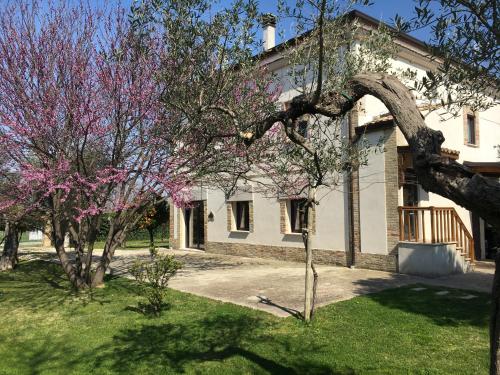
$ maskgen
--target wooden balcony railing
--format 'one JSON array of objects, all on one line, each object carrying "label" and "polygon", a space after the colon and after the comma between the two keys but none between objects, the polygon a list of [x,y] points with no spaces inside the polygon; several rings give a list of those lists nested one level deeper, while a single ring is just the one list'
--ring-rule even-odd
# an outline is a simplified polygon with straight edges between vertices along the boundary
[{"label": "wooden balcony railing", "polygon": [[399,215],[400,241],[409,241],[423,243],[456,243],[457,250],[469,260],[474,262],[474,241],[472,236],[453,207],[413,207],[405,206],[398,207]]}]

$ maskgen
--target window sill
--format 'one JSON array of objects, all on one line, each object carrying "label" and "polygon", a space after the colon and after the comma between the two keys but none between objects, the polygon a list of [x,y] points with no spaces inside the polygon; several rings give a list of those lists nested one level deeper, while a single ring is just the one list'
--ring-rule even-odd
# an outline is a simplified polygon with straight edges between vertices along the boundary
[{"label": "window sill", "polygon": [[284,234],[288,236],[302,236],[302,232],[285,232]]},{"label": "window sill", "polygon": [[250,231],[248,230],[231,230],[230,233],[250,233]]},{"label": "window sill", "polygon": [[475,144],[465,143],[466,146],[475,148],[479,148],[479,144]]}]

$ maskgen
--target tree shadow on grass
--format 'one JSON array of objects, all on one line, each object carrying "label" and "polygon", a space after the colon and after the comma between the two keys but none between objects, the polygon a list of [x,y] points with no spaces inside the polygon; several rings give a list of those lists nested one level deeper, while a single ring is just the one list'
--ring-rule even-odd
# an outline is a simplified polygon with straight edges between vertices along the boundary
[{"label": "tree shadow on grass", "polygon": [[[489,302],[490,297],[487,294],[483,293],[423,284],[414,284],[396,288],[384,290],[380,292],[366,295],[370,300],[374,301],[383,306],[432,319],[435,324],[441,326],[452,326],[467,325],[484,328],[488,326],[489,316],[490,311]],[[364,284],[368,285],[374,280],[368,279],[359,282],[360,286]],[[471,295],[475,297],[468,299],[462,298]],[[441,292],[446,292],[443,294],[438,294]]]},{"label": "tree shadow on grass", "polygon": [[130,311],[135,312],[149,318],[157,318],[164,314],[167,314],[169,309],[171,309],[172,305],[168,303],[163,303],[160,312],[157,312],[151,304],[142,302],[138,302],[137,306],[128,306],[123,310],[128,311]]},{"label": "tree shadow on grass", "polygon": [[286,307],[281,305],[274,302],[269,298],[264,296],[257,295],[258,300],[259,298],[259,303],[266,305],[275,307],[283,311],[297,319],[302,320],[304,319],[303,313],[295,309]]},{"label": "tree shadow on grass", "polygon": [[[312,353],[314,348],[304,348],[299,359],[290,357],[285,344],[280,344],[276,337],[272,338],[264,333],[268,324],[264,320],[246,315],[237,316],[226,314],[219,314],[199,320],[193,320],[189,324],[177,323],[165,323],[124,330],[113,338],[114,346],[111,351],[107,348],[103,348],[102,360],[98,359],[96,363],[112,360],[111,368],[118,373],[143,372],[142,366],[147,365],[147,370],[152,373],[169,372],[182,373],[195,367],[200,369],[209,362],[218,366],[226,367],[223,372],[242,373],[250,371],[251,373],[294,374],[348,374],[353,372],[348,369],[342,372],[336,371],[325,365],[315,363],[308,358],[308,353]],[[271,352],[257,349],[257,345],[267,342]]]},{"label": "tree shadow on grass", "polygon": [[58,309],[61,304],[69,304],[75,308],[92,302],[102,303],[101,304],[110,302],[94,291],[77,292],[73,290],[66,276],[63,272],[59,264],[54,263],[43,260],[23,261],[13,270],[0,273],[0,301],[14,304],[29,308],[35,311],[48,311],[52,309]]},{"label": "tree shadow on grass", "polygon": [[0,340],[5,346],[5,351],[9,350],[9,353],[5,353],[0,362],[0,373],[5,374],[39,374],[44,373],[48,374],[73,373],[73,370],[81,365],[85,359],[91,358],[93,353],[84,351],[84,349],[68,345],[68,340],[62,340],[56,336],[46,337],[39,337],[35,340],[20,340],[16,337],[11,335],[7,336],[0,335]]}]

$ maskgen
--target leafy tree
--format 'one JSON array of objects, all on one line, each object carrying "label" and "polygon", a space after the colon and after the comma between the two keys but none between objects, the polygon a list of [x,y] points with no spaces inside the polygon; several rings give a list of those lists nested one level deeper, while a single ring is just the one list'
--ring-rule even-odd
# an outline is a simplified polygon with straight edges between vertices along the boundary
[{"label": "leafy tree", "polygon": [[153,254],[155,251],[155,247],[154,238],[156,229],[168,221],[168,206],[166,201],[162,199],[157,203],[154,204],[150,209],[146,211],[144,215],[141,219],[138,224],[138,229],[143,229],[148,231],[150,244],[150,250]]},{"label": "leafy tree", "polygon": [[[171,77],[176,77],[175,61],[168,58],[168,51],[157,33],[144,34],[140,25],[132,25],[121,7],[108,10],[67,2],[49,2],[42,7],[38,2],[21,1],[11,4],[0,11],[0,152],[5,159],[11,172],[20,177],[8,187],[17,195],[1,200],[0,208],[4,211],[15,206],[43,211],[49,218],[54,245],[63,268],[73,286],[78,289],[100,285],[116,248],[160,194],[170,195],[178,203],[187,197],[184,191],[193,179],[192,175],[201,176],[204,169],[213,168],[215,156],[199,153],[203,146],[200,136],[193,136],[193,132],[203,132],[203,128],[192,129],[174,108],[165,108],[158,99],[163,95],[169,95],[170,86],[162,83],[157,79],[162,73],[161,68],[172,61]],[[104,215],[110,219],[103,252],[97,264],[93,264],[94,244]],[[63,240],[69,232],[76,255],[74,260],[68,256]]]}]

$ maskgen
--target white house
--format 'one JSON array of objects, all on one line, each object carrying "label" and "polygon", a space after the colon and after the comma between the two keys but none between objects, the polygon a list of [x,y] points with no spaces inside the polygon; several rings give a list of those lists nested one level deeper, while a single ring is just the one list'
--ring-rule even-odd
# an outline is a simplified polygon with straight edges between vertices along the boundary
[{"label": "white house", "polygon": [[[376,98],[367,95],[357,105],[350,115],[350,126],[374,145],[383,135],[385,152],[370,154],[368,164],[342,183],[343,188],[333,191],[323,188],[317,194],[322,198],[314,213],[314,255],[315,262],[402,272],[439,275],[454,272],[465,272],[475,260],[488,258],[500,244],[487,223],[451,201],[423,190],[412,172],[412,163],[406,141],[394,123],[385,106]],[[296,227],[296,204],[292,199],[266,198],[254,191],[250,184],[239,187],[233,196],[226,200],[223,192],[201,186],[193,192],[193,208],[170,207],[170,243],[173,248],[197,248],[209,252],[256,257],[302,261],[304,257],[302,238]],[[500,175],[500,163],[494,146],[500,144],[500,104],[483,112],[473,113],[464,108],[462,116],[441,121],[439,108],[426,117],[426,124],[431,128],[441,130],[446,139],[443,145],[443,155],[467,164],[479,172],[497,179]],[[433,64],[423,43],[409,36],[401,36],[396,41],[399,46],[397,57],[393,59],[393,67],[414,70],[420,75],[433,68]],[[278,74],[287,69],[282,46],[274,46],[274,27],[272,21],[265,26],[264,37],[266,51],[261,61]],[[351,13],[366,28],[378,27],[378,21],[358,11]],[[286,102],[296,94],[292,87],[282,93],[280,100]]]}]

